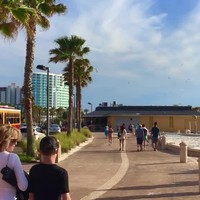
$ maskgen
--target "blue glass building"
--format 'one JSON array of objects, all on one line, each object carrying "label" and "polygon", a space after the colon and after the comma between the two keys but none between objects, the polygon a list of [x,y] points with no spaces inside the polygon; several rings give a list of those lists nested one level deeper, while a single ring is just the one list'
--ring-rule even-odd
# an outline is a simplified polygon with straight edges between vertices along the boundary
[{"label": "blue glass building", "polygon": [[[56,109],[61,107],[64,108],[68,108],[69,94],[69,89],[68,85],[65,85],[64,82],[64,78],[62,74],[56,74],[50,73],[49,76],[49,107],[52,108],[56,108]],[[34,72],[33,74],[32,83],[32,87],[34,100],[36,105],[38,106],[47,107],[47,73],[45,72]]]}]

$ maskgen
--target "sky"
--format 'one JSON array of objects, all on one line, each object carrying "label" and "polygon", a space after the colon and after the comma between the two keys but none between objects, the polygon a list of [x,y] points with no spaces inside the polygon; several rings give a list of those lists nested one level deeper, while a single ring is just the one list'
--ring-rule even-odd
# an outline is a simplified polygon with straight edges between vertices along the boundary
[{"label": "sky", "polygon": [[[91,109],[90,101],[93,111],[101,102],[106,102],[111,106],[114,100],[117,104],[121,104],[129,106],[134,105],[163,105],[200,106],[200,6],[200,0],[59,0],[58,2],[65,4],[68,9],[66,14],[52,17],[50,30],[45,31],[38,27],[35,51],[34,70],[39,63],[49,67],[51,73],[63,73],[64,63],[49,63],[49,50],[57,47],[55,40],[63,36],[67,36],[76,35],[86,40],[85,45],[90,48],[90,52],[86,57],[90,60],[91,64],[95,69],[92,75],[93,82],[83,89],[83,98],[82,105],[83,109]],[[0,86],[3,87],[15,83],[21,87],[23,83],[25,59],[26,39],[25,32],[21,31],[18,35],[16,40],[9,41],[0,36]]]}]

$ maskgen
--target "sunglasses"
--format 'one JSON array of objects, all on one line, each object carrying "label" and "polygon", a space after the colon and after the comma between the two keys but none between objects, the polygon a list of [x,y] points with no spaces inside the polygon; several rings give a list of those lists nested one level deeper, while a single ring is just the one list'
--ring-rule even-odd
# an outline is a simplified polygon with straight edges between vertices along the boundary
[{"label": "sunglasses", "polygon": [[10,142],[13,143],[17,143],[18,141],[18,139],[11,139]]}]

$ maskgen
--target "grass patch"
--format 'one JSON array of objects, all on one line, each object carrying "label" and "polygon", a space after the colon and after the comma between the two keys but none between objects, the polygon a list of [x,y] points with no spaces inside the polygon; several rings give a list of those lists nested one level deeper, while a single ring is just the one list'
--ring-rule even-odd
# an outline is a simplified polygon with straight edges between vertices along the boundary
[{"label": "grass patch", "polygon": [[[80,132],[77,131],[77,129],[74,129],[70,136],[65,133],[67,132],[63,132],[53,135],[54,136],[58,139],[61,146],[61,151],[62,153],[66,153],[72,149],[73,148],[86,141],[87,141],[88,138],[92,137],[92,132],[87,128],[82,128]],[[34,157],[28,157],[26,156],[27,144],[27,140],[25,139],[20,142],[20,146],[22,149],[23,153],[18,153],[19,156],[21,161],[24,162],[31,162],[36,161],[36,158]],[[39,148],[39,144],[41,139],[34,141],[34,148],[36,152],[36,155],[38,155]]]}]

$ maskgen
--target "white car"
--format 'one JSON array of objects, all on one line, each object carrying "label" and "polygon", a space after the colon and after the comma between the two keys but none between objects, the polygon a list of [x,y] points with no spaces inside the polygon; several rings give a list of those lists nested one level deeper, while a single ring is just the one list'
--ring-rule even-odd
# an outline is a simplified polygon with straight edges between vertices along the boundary
[{"label": "white car", "polygon": [[61,131],[61,127],[57,124],[50,124],[49,131],[51,133],[60,133]]},{"label": "white car", "polygon": [[[37,140],[46,136],[43,132],[42,134],[41,128],[36,126],[34,126],[33,129],[33,134],[35,139]],[[23,137],[27,137],[27,127],[23,127],[22,126],[21,131]]]}]

